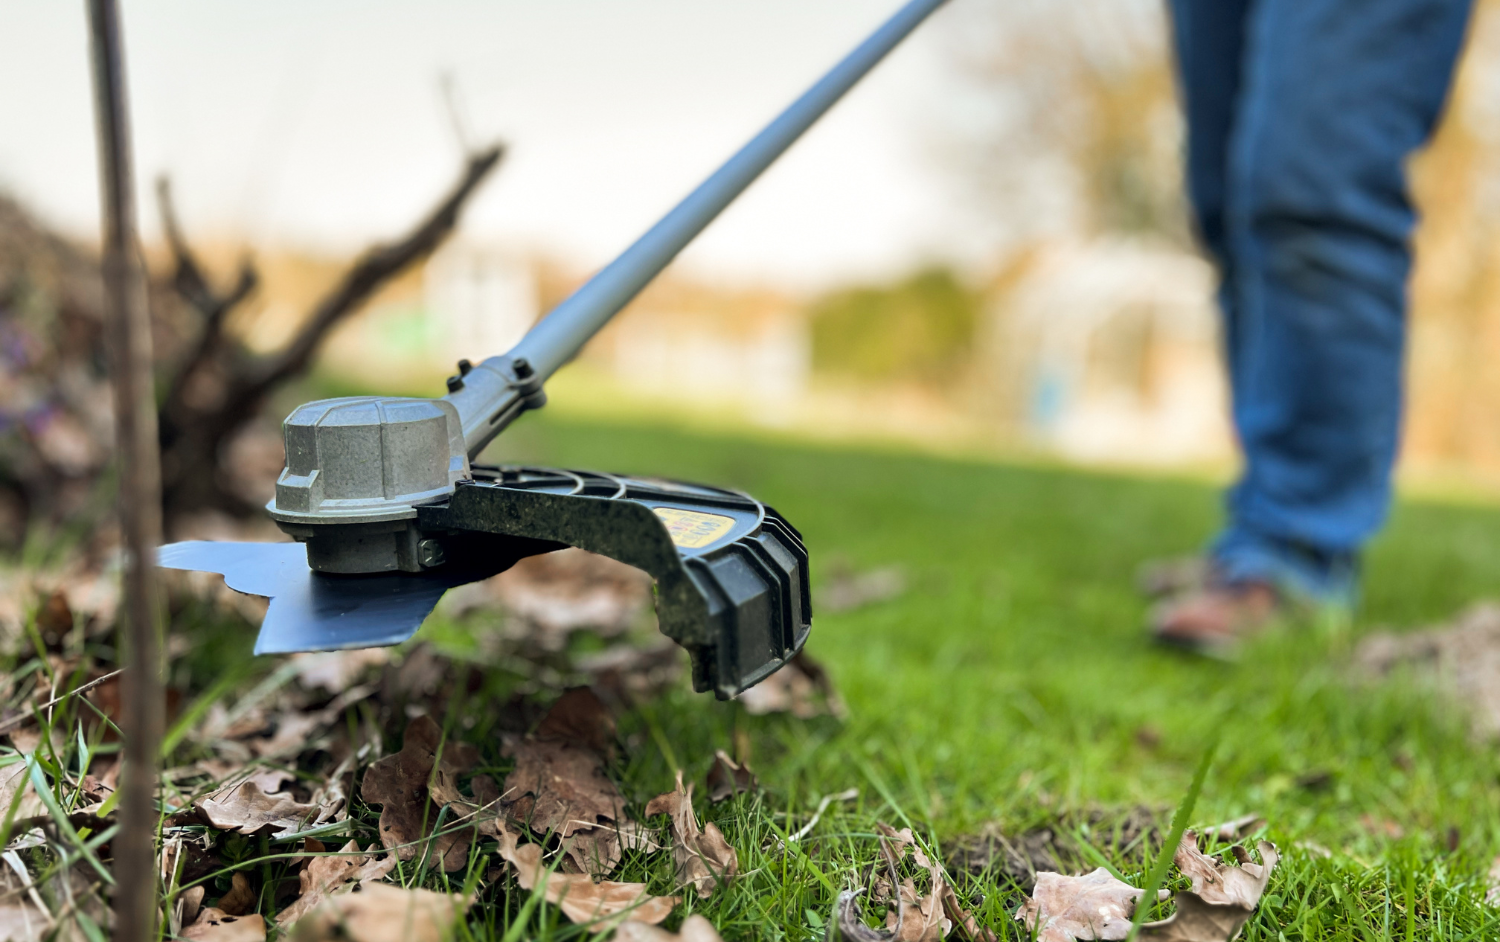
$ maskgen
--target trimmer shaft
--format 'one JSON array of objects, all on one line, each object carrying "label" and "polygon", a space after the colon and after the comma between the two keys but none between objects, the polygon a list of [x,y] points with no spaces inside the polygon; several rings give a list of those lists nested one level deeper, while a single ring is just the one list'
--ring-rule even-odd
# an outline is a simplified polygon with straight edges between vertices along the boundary
[{"label": "trimmer shaft", "polygon": [[521,558],[571,545],[635,565],[656,579],[659,627],[691,653],[695,689],[729,698],[772,673],[803,646],[811,624],[807,552],[797,531],[777,513],[742,493],[703,486],[583,472],[472,466],[486,446],[521,413],[545,404],[543,384],[820,117],[945,0],[911,0],[611,263],[538,322],[511,351],[475,364],[462,360],[444,398],[357,397],[308,403],[285,420],[286,463],[267,511],[305,550],[293,544],[181,543],[161,548],[160,565],[221,573],[230,587],[272,598],[256,647],[258,654],[395,644],[410,637],[447,589],[501,572]]}]

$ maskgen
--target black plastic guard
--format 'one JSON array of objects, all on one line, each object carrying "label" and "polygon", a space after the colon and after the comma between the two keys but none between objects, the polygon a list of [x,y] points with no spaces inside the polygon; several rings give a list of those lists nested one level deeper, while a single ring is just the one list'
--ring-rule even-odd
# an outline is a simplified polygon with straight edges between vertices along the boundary
[{"label": "black plastic guard", "polygon": [[[462,544],[467,534],[490,534],[566,544],[616,559],[651,574],[657,585],[656,608],[661,631],[688,650],[692,658],[694,688],[726,700],[770,675],[801,649],[811,629],[808,554],[798,531],[772,509],[740,492],[662,480],[549,469],[474,466],[474,481],[460,483],[448,502],[419,508],[418,526],[425,532],[446,533]],[[483,540],[474,541],[473,551],[483,551]]]}]

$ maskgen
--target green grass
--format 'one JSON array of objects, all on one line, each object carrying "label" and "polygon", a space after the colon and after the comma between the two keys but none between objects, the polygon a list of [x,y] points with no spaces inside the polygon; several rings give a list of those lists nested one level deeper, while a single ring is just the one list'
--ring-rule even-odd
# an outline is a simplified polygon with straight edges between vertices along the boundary
[{"label": "green grass", "polygon": [[[1193,551],[1212,536],[1220,498],[1208,484],[1012,466],[573,420],[528,416],[503,437],[495,459],[671,476],[742,487],[776,507],[803,531],[812,553],[814,584],[826,562],[840,557],[859,568],[900,564],[910,577],[905,595],[854,612],[817,615],[809,651],[830,668],[850,709],[847,721],[747,716],[736,706],[678,691],[620,719],[626,752],[616,772],[634,811],[670,784],[677,764],[700,783],[715,750],[748,743],[764,792],[698,811],[723,827],[747,874],[707,901],[687,900],[667,925],[701,911],[730,939],[821,940],[837,891],[863,880],[876,855],[875,821],[908,826],[942,858],[960,835],[996,821],[1010,834],[1060,822],[1137,886],[1155,846],[1112,847],[1109,821],[1138,805],[1160,810],[1161,831],[1211,742],[1218,750],[1191,819],[1201,825],[1258,812],[1284,857],[1245,939],[1483,939],[1500,937],[1500,915],[1481,904],[1488,864],[1500,847],[1500,754],[1474,741],[1459,713],[1413,683],[1355,684],[1344,665],[1349,645],[1373,626],[1413,627],[1445,618],[1473,600],[1500,595],[1500,509],[1404,502],[1369,556],[1364,603],[1353,625],[1307,624],[1264,639],[1233,664],[1196,659],[1148,645],[1133,574],[1144,560]],[[588,935],[505,879],[484,884],[465,933],[483,939],[570,939]],[[500,677],[474,693],[458,690],[446,718],[454,735],[480,743],[487,767],[504,774],[496,730],[512,682]],[[960,895],[1001,938],[1026,938],[1010,917],[1021,898],[1013,885],[955,872]],[[245,648],[220,626],[177,669],[176,681],[202,692]],[[860,799],[832,806],[809,838],[784,853],[775,837],[803,825],[820,797],[853,787]],[[616,879],[645,879],[657,893],[672,890],[670,861],[630,854]],[[449,877],[427,872],[422,883],[459,889],[495,863],[490,856]],[[258,849],[220,840],[226,857],[271,874]],[[364,810],[355,822],[363,843],[374,839],[374,814]],[[267,659],[251,668],[240,690],[270,673]],[[1395,839],[1366,822],[1398,824],[1405,835]],[[229,886],[223,873],[213,879],[209,901]],[[434,625],[424,635],[451,638],[451,626]],[[1076,824],[1087,812],[1100,812],[1092,828]]]},{"label": "green grass", "polygon": [[[1014,831],[1087,808],[1170,807],[1181,798],[1207,742],[1219,735],[1218,757],[1193,816],[1201,824],[1259,812],[1285,854],[1266,905],[1246,930],[1246,939],[1500,938],[1500,919],[1479,904],[1485,872],[1500,843],[1500,755],[1473,741],[1461,716],[1419,686],[1352,684],[1343,658],[1354,637],[1374,626],[1412,627],[1446,618],[1473,600],[1500,594],[1500,511],[1472,506],[1403,502],[1369,555],[1364,601],[1351,632],[1308,624],[1263,641],[1234,664],[1209,662],[1153,647],[1142,636],[1146,604],[1135,590],[1134,573],[1144,560],[1193,551],[1211,536],[1219,517],[1217,491],[1207,484],[1016,467],[677,432],[527,419],[501,439],[500,459],[676,476],[743,487],[782,511],[803,531],[812,553],[815,585],[820,563],[838,555],[861,567],[899,563],[909,570],[910,589],[896,600],[854,612],[817,616],[809,651],[829,665],[851,710],[847,724],[743,717],[731,706],[684,694],[656,706],[651,720],[689,771],[702,776],[713,748],[727,745],[736,726],[749,728],[769,807],[804,813],[818,796],[858,786],[862,802],[822,825],[805,861],[782,859],[710,905],[708,916],[744,938],[813,938],[808,912],[827,914],[836,887],[855,877],[850,861],[869,861],[875,818],[910,825],[937,845],[993,819]],[[645,738],[625,776],[642,798],[669,782],[668,761]],[[1013,892],[975,883],[990,925],[1009,932]],[[766,824],[748,811],[725,828],[751,851]],[[1401,839],[1373,833],[1361,819],[1399,824]],[[1298,847],[1304,841],[1335,851],[1326,861]]]}]

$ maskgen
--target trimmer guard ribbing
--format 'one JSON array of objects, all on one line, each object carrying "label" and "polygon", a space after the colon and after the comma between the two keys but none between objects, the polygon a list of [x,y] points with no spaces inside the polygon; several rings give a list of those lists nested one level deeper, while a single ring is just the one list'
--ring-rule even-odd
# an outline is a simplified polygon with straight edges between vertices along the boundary
[{"label": "trimmer guard ribbing", "polygon": [[803,647],[812,623],[807,552],[799,533],[772,509],[740,492],[686,483],[585,472],[475,466],[474,480],[460,485],[448,502],[418,509],[418,524],[424,532],[449,532],[471,539],[480,534],[569,545],[612,558],[648,572],[656,581],[656,606],[660,630],[691,653],[695,690],[729,698],[771,674]]}]

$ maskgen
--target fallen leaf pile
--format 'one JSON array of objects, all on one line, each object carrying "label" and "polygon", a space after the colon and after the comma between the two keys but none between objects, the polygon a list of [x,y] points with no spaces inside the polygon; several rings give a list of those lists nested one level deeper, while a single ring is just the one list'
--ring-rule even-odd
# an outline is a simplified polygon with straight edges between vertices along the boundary
[{"label": "fallen leaf pile", "polygon": [[[1172,896],[1177,911],[1165,920],[1144,924],[1137,938],[1149,942],[1229,942],[1253,915],[1279,858],[1275,846],[1263,840],[1256,846],[1262,860],[1258,865],[1241,845],[1230,848],[1239,865],[1233,867],[1199,852],[1196,833],[1186,831],[1174,855],[1174,864],[1191,882],[1191,889]],[[1133,913],[1142,891],[1115,878],[1104,867],[1082,876],[1067,876],[1050,872],[1038,873],[1033,892],[1014,915],[1039,942],[1081,942],[1085,940],[1121,940],[1129,934]],[[1163,900],[1170,894],[1161,890]]]},{"label": "fallen leaf pile", "polygon": [[265,794],[255,780],[249,780],[197,800],[194,804],[209,826],[250,836],[265,831],[272,837],[297,831],[314,822],[319,810],[316,805],[299,803],[286,793]]},{"label": "fallen leaf pile", "polygon": [[501,836],[500,853],[514,868],[518,882],[523,889],[532,890],[541,885],[548,901],[558,906],[571,921],[578,924],[596,924],[627,914],[632,921],[653,924],[661,922],[680,901],[678,897],[658,897],[650,895],[645,884],[595,880],[587,874],[571,874],[549,869],[543,859],[543,847],[534,843],[517,845],[515,833],[506,828]]},{"label": "fallen leaf pile", "polygon": [[260,915],[232,915],[218,908],[208,907],[200,911],[195,921],[181,932],[181,937],[196,942],[258,942],[265,939],[267,933],[265,921]]},{"label": "fallen leaf pile", "polygon": [[685,919],[678,933],[672,933],[653,925],[638,921],[626,921],[617,928],[612,938],[616,942],[723,942],[722,937],[708,920],[700,915],[694,914]]},{"label": "fallen leaf pile", "polygon": [[[652,699],[683,682],[686,652],[657,632],[652,605],[653,582],[646,573],[615,560],[572,547],[520,560],[510,571],[448,592],[439,611],[482,627],[478,637],[482,650],[529,674],[544,687],[558,688],[573,684],[587,685],[611,705],[628,706]],[[605,646],[578,650],[571,640],[584,633]]]},{"label": "fallen leaf pile", "polygon": [[844,612],[896,598],[906,590],[906,574],[900,567],[890,566],[858,573],[847,561],[835,558],[826,564],[824,579],[814,595],[814,607],[816,612]]},{"label": "fallen leaf pile", "polygon": [[[946,873],[920,848],[909,827],[898,830],[878,821],[875,827],[880,835],[881,865],[876,868],[869,895],[872,902],[886,905],[885,931],[876,930],[864,924],[858,901],[859,892],[847,891],[837,896],[832,924],[845,942],[939,942],[956,931],[959,937],[974,942],[997,942],[994,933],[980,926],[977,921],[962,905]],[[925,874],[929,892],[922,894],[914,877],[901,875],[908,855]]]},{"label": "fallen leaf pile", "polygon": [[1361,640],[1352,657],[1356,668],[1364,676],[1385,677],[1399,666],[1406,665],[1429,677],[1443,694],[1451,697],[1471,712],[1476,732],[1487,737],[1500,733],[1500,631],[1500,603],[1478,603],[1463,612],[1450,623],[1407,634],[1374,633]]},{"label": "fallen leaf pile", "polygon": [[[418,717],[407,726],[400,752],[377,761],[365,772],[360,791],[366,803],[381,806],[379,833],[383,846],[404,861],[430,853],[433,864],[448,872],[463,868],[468,860],[470,836],[466,830],[447,830],[436,833],[443,815],[439,798],[447,797],[449,802],[462,800],[456,789],[456,779],[477,762],[477,751],[472,745],[443,742],[442,730],[429,716]],[[442,784],[447,791],[435,796],[429,792],[429,779],[434,781],[433,792]]]},{"label": "fallen leaf pile", "polygon": [[[1036,934],[1036,942],[1072,942],[1076,940],[1123,940],[1130,930],[1134,908],[1143,891],[1120,881],[1102,867],[1082,876],[1067,876],[1050,872],[1039,872],[1031,896],[1016,913],[1016,919]],[[1162,890],[1159,897],[1166,900],[1171,894]]]},{"label": "fallen leaf pile", "polygon": [[579,872],[600,877],[613,871],[626,847],[652,841],[624,814],[625,799],[603,768],[614,751],[615,721],[602,702],[588,687],[566,691],[530,736],[506,740],[503,752],[515,758],[516,766],[503,783],[508,817],[535,832],[562,838],[569,859]]},{"label": "fallen leaf pile", "polygon": [[[626,801],[605,769],[617,750],[615,722],[606,705],[588,687],[566,691],[528,736],[507,738],[502,749],[517,762],[504,784],[505,820],[499,823],[499,853],[511,866],[522,889],[538,889],[571,920],[598,929],[620,920],[653,925],[665,919],[680,897],[651,895],[645,884],[608,880],[627,850],[654,852],[663,849],[654,831],[625,814]],[[668,814],[676,884],[706,897],[739,873],[738,854],[713,822],[700,826],[692,808],[692,787],[684,785],[679,771],[676,789],[647,803],[645,815]],[[753,777],[722,753],[718,761],[732,765],[733,788],[755,788]],[[560,852],[548,863],[547,843],[556,840]],[[621,928],[626,939],[643,930]]]},{"label": "fallen leaf pile", "polygon": [[728,843],[717,826],[711,821],[700,828],[692,808],[692,784],[684,788],[682,774],[679,770],[674,791],[657,796],[648,803],[645,810],[647,816],[665,814],[669,816],[672,835],[672,849],[677,883],[681,886],[693,885],[700,897],[709,897],[717,887],[728,884],[739,872],[738,854]]},{"label": "fallen leaf pile", "polygon": [[739,694],[736,698],[748,712],[754,715],[777,713],[789,713],[800,719],[808,719],[825,714],[843,719],[847,711],[826,670],[804,651],[799,653],[779,670],[755,686]]},{"label": "fallen leaf pile", "polygon": [[748,766],[737,763],[723,750],[716,750],[715,760],[705,781],[710,801],[716,803],[727,800],[740,793],[753,792],[758,789],[758,780]]},{"label": "fallen leaf pile", "polygon": [[[299,897],[293,904],[277,914],[276,922],[284,926],[292,924],[332,897],[364,887],[382,879],[395,868],[396,858],[389,855],[377,858],[363,854],[355,841],[351,840],[334,855],[315,856],[308,860],[299,875]],[[310,853],[323,854],[325,847],[314,839],[307,839],[304,846]]]},{"label": "fallen leaf pile", "polygon": [[585,631],[603,639],[622,636],[644,618],[651,606],[652,579],[644,572],[612,559],[572,547],[523,559],[504,573],[449,593],[443,608],[457,618],[498,606],[504,613],[500,626],[500,636],[516,645],[554,653],[563,650],[573,634]]},{"label": "fallen leaf pile", "polygon": [[[987,823],[976,833],[959,835],[946,843],[953,865],[974,875],[985,875],[999,883],[1011,883],[1029,894],[1039,871],[1063,872],[1081,869],[1089,858],[1068,832],[1089,833],[1094,849],[1108,851],[1112,856],[1138,864],[1144,863],[1146,847],[1159,845],[1165,839],[1163,825],[1170,812],[1137,805],[1122,810],[1097,808],[1063,814],[1052,824],[1008,835],[998,822]],[[1237,824],[1243,825],[1259,819],[1254,816]],[[1237,822],[1229,822],[1219,828],[1229,828]],[[1223,839],[1235,839],[1237,833]]]},{"label": "fallen leaf pile", "polygon": [[297,923],[291,935],[295,942],[438,942],[451,937],[453,926],[472,904],[472,900],[458,894],[439,893],[423,889],[406,889],[386,884],[372,883],[357,893],[348,893],[333,897],[314,909]]}]

